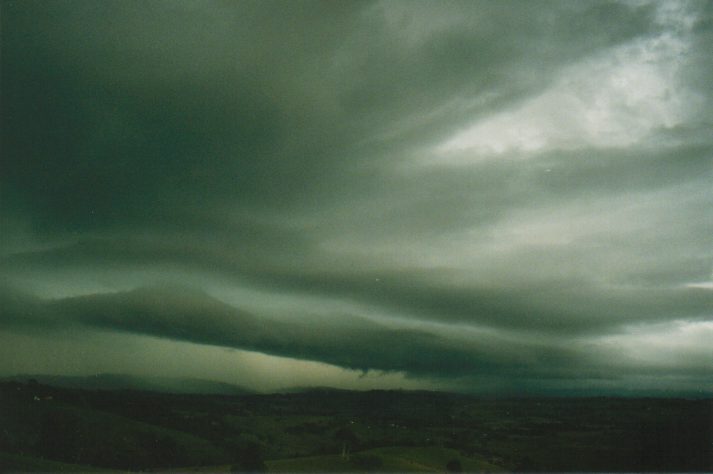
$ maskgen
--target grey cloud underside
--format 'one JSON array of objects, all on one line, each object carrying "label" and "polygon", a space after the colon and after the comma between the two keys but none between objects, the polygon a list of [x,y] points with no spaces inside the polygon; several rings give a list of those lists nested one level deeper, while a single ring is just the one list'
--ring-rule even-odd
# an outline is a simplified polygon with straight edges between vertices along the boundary
[{"label": "grey cloud underside", "polygon": [[[441,13],[462,19],[453,27],[427,35],[417,49],[382,46],[400,43],[399,29],[385,23],[390,5],[297,3],[289,8],[279,4],[206,5],[108,2],[101,9],[90,2],[51,5],[5,2],[3,20],[3,147],[6,157],[2,175],[5,201],[28,209],[38,229],[56,230],[135,228],[165,217],[164,210],[193,204],[208,206],[227,201],[264,208],[310,205],[321,199],[340,199],[333,192],[358,177],[351,170],[371,155],[357,146],[396,120],[419,115],[454,97],[497,93],[497,105],[543,86],[557,66],[584,53],[647,31],[647,9],[634,10],[614,4],[560,6],[555,29],[552,14],[518,2],[519,15],[507,14],[513,6],[498,2],[447,5]],[[510,34],[505,37],[491,27],[473,28],[474,24],[503,21]],[[607,32],[599,30],[599,20],[620,18]],[[537,41],[565,45],[555,55]],[[435,5],[423,5],[417,12],[425,20]]]},{"label": "grey cloud underside", "polygon": [[366,370],[400,371],[412,375],[438,377],[471,376],[509,372],[524,372],[543,362],[551,364],[546,370],[537,370],[542,375],[554,375],[566,369],[563,362],[582,357],[570,349],[541,347],[536,343],[510,343],[506,353],[499,349],[501,342],[488,337],[461,338],[435,334],[424,331],[391,327],[354,316],[348,325],[339,325],[325,321],[278,320],[259,317],[217,301],[204,294],[192,291],[148,288],[121,293],[102,294],[45,301],[5,289],[1,295],[4,308],[0,322],[4,329],[27,330],[44,330],[71,327],[98,329],[154,336],[182,341],[244,349],[293,358],[324,362],[350,369]]},{"label": "grey cloud underside", "polygon": [[[416,319],[464,324],[479,328],[486,327],[553,335],[591,335],[611,333],[626,325],[657,322],[679,319],[693,321],[712,320],[713,292],[706,289],[685,287],[671,288],[649,287],[611,288],[598,286],[586,281],[550,280],[531,282],[525,287],[511,286],[484,287],[476,285],[453,287],[440,282],[445,276],[442,271],[410,269],[350,272],[332,270],[323,272],[283,267],[272,268],[260,267],[249,258],[234,257],[231,261],[221,252],[183,246],[157,247],[134,241],[94,241],[81,243],[68,248],[35,254],[17,255],[3,260],[6,268],[15,267],[26,271],[36,265],[40,268],[51,266],[85,268],[90,265],[129,269],[133,267],[148,267],[166,264],[183,271],[215,272],[239,280],[252,282],[271,291],[310,295],[361,302],[397,314]],[[240,255],[245,248],[239,248],[234,255]]]},{"label": "grey cloud underside", "polygon": [[[182,288],[146,288],[122,293],[100,294],[55,300],[43,300],[3,287],[0,298],[4,309],[0,316],[0,329],[30,333],[40,331],[44,332],[98,330],[144,335],[181,341],[257,351],[267,354],[333,364],[344,368],[365,371],[374,370],[402,372],[410,376],[427,377],[438,380],[466,380],[468,390],[489,390],[488,381],[497,381],[500,387],[519,390],[550,391],[559,384],[564,388],[582,387],[591,391],[591,384],[621,384],[634,377],[663,381],[664,388],[672,375],[668,362],[642,366],[605,359],[587,346],[577,347],[565,343],[539,342],[535,339],[519,340],[487,334],[443,334],[397,327],[351,316],[349,324],[335,324],[329,321],[279,320],[259,317],[218,301],[205,294]],[[704,380],[710,381],[710,360],[702,355],[675,370],[673,378],[694,394]]]},{"label": "grey cloud underside", "polygon": [[707,289],[682,286],[671,288],[650,285],[615,288],[597,285],[586,280],[554,279],[517,281],[510,285],[484,286],[473,284],[466,286],[454,286],[440,282],[448,279],[448,271],[412,268],[354,271],[262,266],[246,255],[245,247],[236,247],[229,258],[221,251],[205,247],[175,246],[158,246],[139,241],[105,241],[97,240],[49,251],[14,255],[3,260],[5,268],[32,272],[34,268],[60,267],[80,269],[95,266],[122,269],[159,267],[163,265],[182,270],[215,273],[236,281],[249,281],[271,291],[313,295],[334,299],[345,299],[367,304],[416,319],[466,324],[478,328],[496,328],[551,335],[604,334],[614,332],[626,325],[666,321],[674,319],[707,321],[712,319],[713,293]]}]

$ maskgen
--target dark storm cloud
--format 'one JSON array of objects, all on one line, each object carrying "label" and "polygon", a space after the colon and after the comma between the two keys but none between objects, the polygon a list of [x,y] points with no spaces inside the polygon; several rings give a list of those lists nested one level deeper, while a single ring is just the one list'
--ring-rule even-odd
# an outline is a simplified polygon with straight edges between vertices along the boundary
[{"label": "dark storm cloud", "polygon": [[328,321],[279,320],[257,316],[217,301],[205,294],[184,289],[146,288],[123,293],[101,294],[46,301],[42,301],[5,289],[0,296],[4,307],[1,321],[3,328],[48,329],[70,325],[148,335],[183,341],[253,350],[269,354],[329,363],[351,369],[401,371],[411,374],[441,377],[485,374],[519,367],[534,366],[545,361],[551,364],[547,370],[539,369],[543,374],[562,370],[563,361],[579,357],[575,351],[562,348],[543,348],[531,343],[510,342],[506,354],[496,347],[503,342],[484,337],[465,339],[410,329],[395,328],[357,317],[351,318],[348,324],[338,324]]},{"label": "dark storm cloud", "polygon": [[[633,35],[647,29],[646,12],[611,4],[565,6],[555,13],[519,3],[519,14],[509,15],[510,6],[498,3],[444,5],[442,14],[455,23],[433,33],[421,33],[418,22],[426,22],[435,5],[374,5],[367,3],[238,3],[199,3],[77,2],[61,3],[5,2],[3,14],[3,147],[6,158],[2,178],[6,200],[32,213],[35,226],[67,230],[140,228],[163,216],[165,210],[191,204],[214,205],[216,201],[263,207],[283,206],[321,196],[321,187],[332,193],[331,178],[343,184],[356,157],[349,147],[396,119],[421,114],[450,96],[499,91],[504,80],[514,92],[540,87],[550,69],[583,52]],[[402,24],[413,30],[419,47],[401,49]],[[506,38],[490,27],[473,28],[475,23],[503,22],[510,33]],[[625,16],[608,32],[599,31],[600,19]],[[566,46],[555,55],[535,43],[554,41]],[[528,66],[512,70],[513,60]],[[460,17],[471,9],[473,17]]]},{"label": "dark storm cloud", "polygon": [[[539,333],[574,334],[585,332],[608,332],[631,323],[654,322],[679,318],[696,320],[712,318],[710,310],[713,306],[713,293],[707,289],[679,286],[674,287],[646,286],[603,287],[584,278],[568,279],[554,277],[511,281],[512,285],[482,286],[477,284],[451,285],[442,282],[451,280],[448,270],[409,268],[323,269],[307,266],[301,260],[299,269],[289,264],[281,253],[277,260],[266,252],[280,246],[288,238],[278,239],[279,232],[272,232],[273,245],[257,231],[256,236],[226,249],[220,245],[212,246],[203,242],[180,241],[102,240],[83,241],[67,247],[6,257],[2,262],[7,271],[35,273],[45,268],[73,268],[78,271],[95,266],[118,269],[142,266],[168,265],[173,268],[217,273],[229,279],[250,281],[275,291],[303,293],[363,302],[420,319],[464,323]],[[644,275],[650,279],[669,280],[707,272],[710,265],[708,259],[679,262],[686,268],[667,267],[663,276],[649,271]],[[557,256],[549,254],[534,258],[527,255],[515,255],[515,262],[501,262],[502,265],[539,265],[540,261],[558,261],[561,267],[568,266],[568,260],[583,258],[575,253]],[[315,250],[306,245],[305,255]],[[291,241],[290,248],[295,248],[295,242]]]},{"label": "dark storm cloud", "polygon": [[[202,293],[183,288],[146,288],[122,293],[100,294],[54,300],[41,300],[5,287],[0,294],[0,301],[5,309],[1,315],[0,326],[5,330],[28,332],[38,331],[51,334],[68,329],[79,332],[94,329],[153,336],[166,339],[250,350],[272,355],[323,362],[361,371],[378,370],[403,372],[412,376],[424,376],[442,380],[460,380],[468,390],[492,390],[494,384],[498,391],[524,390],[534,393],[547,393],[562,388],[566,392],[591,393],[592,387],[605,391],[618,384],[626,384],[629,377],[659,378],[673,367],[671,360],[640,366],[612,360],[610,354],[590,348],[576,348],[569,344],[517,339],[492,333],[474,334],[447,332],[443,333],[393,327],[358,317],[350,317],[348,324],[324,320],[284,320],[261,317],[222,303]],[[695,352],[682,367],[674,367],[681,389],[696,391],[696,381],[710,380],[710,360]]]},{"label": "dark storm cloud", "polygon": [[[4,290],[0,316],[8,328],[59,328],[64,324],[238,348],[354,368],[457,377],[499,373],[504,378],[573,381],[590,377],[607,379],[664,370],[649,345],[673,326],[697,353],[676,346],[677,374],[696,369],[713,313],[713,218],[713,143],[710,138],[711,6],[703,2],[236,2],[114,1],[24,2],[5,0],[2,4],[0,212],[0,278],[27,293]],[[124,290],[169,281],[196,287],[233,307],[195,291]],[[632,366],[610,370],[601,349],[611,343]],[[269,308],[272,299],[288,298],[296,307],[275,317]],[[247,292],[256,300],[247,305],[238,301]],[[635,348],[647,348],[644,363]]]}]

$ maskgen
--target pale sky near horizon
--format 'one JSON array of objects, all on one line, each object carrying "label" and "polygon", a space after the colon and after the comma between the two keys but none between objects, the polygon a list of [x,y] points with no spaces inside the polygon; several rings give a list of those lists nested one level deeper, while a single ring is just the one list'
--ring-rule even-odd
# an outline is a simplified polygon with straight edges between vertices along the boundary
[{"label": "pale sky near horizon", "polygon": [[351,388],[422,388],[510,394],[713,394],[713,28],[713,3],[706,1],[281,1],[70,0],[61,2],[1,0],[0,115],[0,374],[41,373],[78,375],[108,372],[209,378],[263,390],[315,385]]}]

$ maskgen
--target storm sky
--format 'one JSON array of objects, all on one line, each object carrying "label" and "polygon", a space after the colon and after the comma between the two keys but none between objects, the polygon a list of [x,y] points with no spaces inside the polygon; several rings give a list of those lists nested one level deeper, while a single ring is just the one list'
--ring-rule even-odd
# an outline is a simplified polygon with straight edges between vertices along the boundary
[{"label": "storm sky", "polygon": [[515,394],[612,393],[713,394],[713,3],[700,1],[375,1],[21,1],[3,0],[1,13],[0,304],[0,373],[94,374],[103,372],[200,377],[266,390],[315,385],[354,388],[420,388]]}]

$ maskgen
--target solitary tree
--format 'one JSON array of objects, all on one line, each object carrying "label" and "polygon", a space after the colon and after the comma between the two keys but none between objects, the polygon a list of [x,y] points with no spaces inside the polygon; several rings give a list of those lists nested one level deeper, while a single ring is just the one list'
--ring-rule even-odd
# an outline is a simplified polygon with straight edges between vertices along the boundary
[{"label": "solitary tree", "polygon": [[343,427],[335,433],[335,438],[342,442],[342,449],[341,454],[342,458],[347,459],[348,461],[352,448],[358,444],[358,439],[351,429],[347,427]]}]

